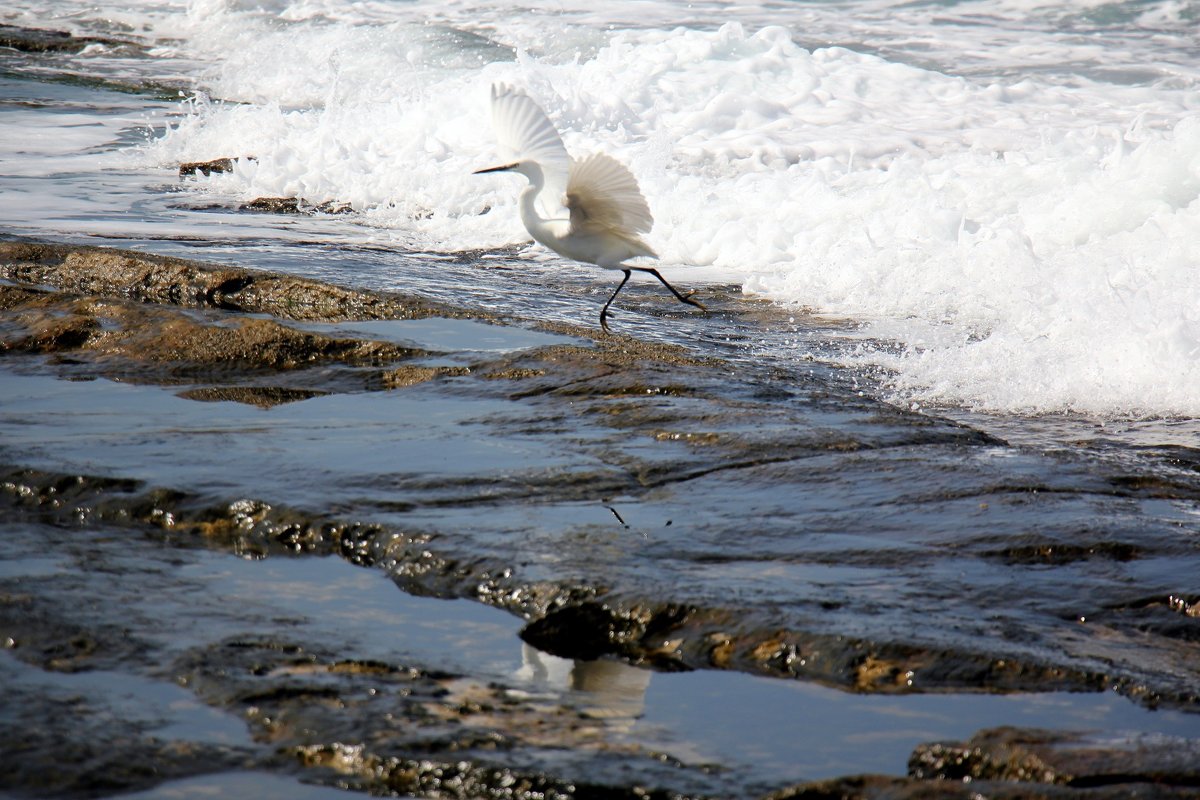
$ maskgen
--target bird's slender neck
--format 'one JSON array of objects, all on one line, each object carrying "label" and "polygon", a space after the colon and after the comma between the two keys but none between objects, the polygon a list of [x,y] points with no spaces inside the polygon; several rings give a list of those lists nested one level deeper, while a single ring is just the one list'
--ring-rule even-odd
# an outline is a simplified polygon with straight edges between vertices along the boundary
[{"label": "bird's slender neck", "polygon": [[545,221],[539,212],[536,200],[539,193],[543,187],[541,185],[531,184],[524,189],[520,196],[520,213],[522,220],[528,228],[531,223],[539,223]]},{"label": "bird's slender neck", "polygon": [[534,189],[535,193],[543,188],[545,184],[545,177],[540,165],[533,161],[528,160],[519,162],[514,171],[526,176],[530,184],[530,188]]},{"label": "bird's slender neck", "polygon": [[520,198],[520,214],[527,228],[533,223],[539,223],[545,221],[537,207],[536,198],[545,186],[544,173],[538,164],[530,161],[524,161],[514,170],[524,175],[529,179],[529,184],[522,192]]}]

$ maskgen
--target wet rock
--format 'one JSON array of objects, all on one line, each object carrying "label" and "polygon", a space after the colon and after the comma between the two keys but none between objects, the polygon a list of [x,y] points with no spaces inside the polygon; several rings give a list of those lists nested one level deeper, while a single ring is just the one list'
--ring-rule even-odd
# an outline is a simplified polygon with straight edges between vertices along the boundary
[{"label": "wet rock", "polygon": [[646,798],[686,798],[678,792],[565,780],[535,769],[504,765],[498,760],[514,749],[531,747],[615,753],[653,763],[653,755],[606,741],[579,713],[565,708],[549,714],[508,694],[502,687],[480,685],[457,676],[379,662],[345,661],[296,643],[266,639],[233,639],[190,652],[173,667],[180,681],[208,702],[242,712],[256,737],[301,767],[334,775],[338,784],[374,794],[390,793],[436,798]]},{"label": "wet rock", "polygon": [[663,639],[664,634],[677,632],[690,615],[698,610],[670,605],[655,610],[637,606],[630,608],[612,608],[599,602],[587,601],[551,611],[543,617],[530,623],[521,632],[522,639],[541,650],[566,658],[594,660],[606,655],[637,653],[640,661],[668,669],[687,669],[671,639]]},{"label": "wet rock", "polygon": [[1143,496],[1161,499],[1200,500],[1200,490],[1192,483],[1159,475],[1133,474],[1129,475],[1116,475],[1108,478],[1116,494]]},{"label": "wet rock", "polygon": [[984,797],[988,800],[1182,800],[1195,796],[1189,788],[1140,784],[1087,788],[987,781],[930,781],[880,776],[854,776],[799,785],[768,794],[763,800],[980,800]]},{"label": "wet rock", "polygon": [[326,201],[316,204],[310,203],[302,198],[292,197],[260,197],[239,205],[239,210],[266,213],[289,214],[328,214],[332,215],[352,213],[354,209],[349,203],[338,201]]},{"label": "wet rock", "polygon": [[1040,783],[1068,783],[1073,776],[1062,772],[1046,762],[1038,751],[1040,746],[1054,743],[1060,737],[1047,732],[1005,729],[980,733],[967,743],[933,744],[919,748],[910,759],[909,771],[914,777],[944,780],[997,780]]},{"label": "wet rock", "polygon": [[[1117,603],[1092,611],[1080,620],[1080,624],[1100,626],[1116,635],[1123,634],[1135,640],[1149,636],[1161,642],[1165,640],[1170,643],[1180,663],[1190,663],[1194,656],[1194,649],[1200,642],[1200,616],[1197,612],[1197,605],[1190,595],[1168,595],[1145,598],[1136,598],[1124,603]],[[1145,701],[1152,705],[1156,702],[1152,692],[1147,690]]]},{"label": "wet rock", "polygon": [[[395,363],[424,356],[425,352],[382,342],[326,336],[285,325],[270,319],[199,315],[122,299],[83,298],[5,286],[0,295],[4,318],[0,330],[0,352],[53,355],[62,369],[70,375],[105,376],[142,382],[218,381],[240,383],[266,373],[298,373],[291,380],[305,380],[304,373],[328,386],[349,380],[361,387],[390,380]],[[232,399],[235,391],[248,401],[272,405],[322,393],[319,386],[281,386],[262,391],[251,387],[230,387],[222,398],[212,386],[183,395],[201,399]],[[327,368],[332,364],[342,368],[334,373]],[[423,381],[438,376],[430,373]]]},{"label": "wet rock", "polygon": [[545,376],[546,372],[544,369],[523,367],[511,367],[507,368],[491,368],[481,376],[489,380],[503,380],[516,381],[525,379]]},{"label": "wet rock", "polygon": [[763,800],[916,800],[924,798],[951,800],[977,800],[984,797],[999,800],[1118,800],[1122,798],[1143,798],[1147,800],[1173,800],[1195,797],[1200,786],[1200,741],[1144,737],[1131,738],[1010,728],[984,730],[962,743],[932,743],[919,746],[910,758],[908,778],[866,775],[801,784],[770,793]]},{"label": "wet rock", "polygon": [[439,367],[405,366],[385,371],[382,376],[383,386],[388,389],[404,388],[428,381],[443,377],[453,377],[471,375],[470,367]]},{"label": "wet rock", "polygon": [[[908,779],[882,776],[855,776],[803,784],[770,793],[762,800],[918,800],[924,798],[931,800],[976,800],[980,795],[974,786],[958,784],[919,782]],[[999,797],[988,793],[987,798]]]},{"label": "wet rock", "polygon": [[1166,601],[1166,605],[1172,610],[1191,618],[1200,617],[1200,596],[1192,595],[1169,595]]},{"label": "wet rock", "polygon": [[118,627],[110,624],[84,625],[63,620],[34,592],[0,593],[0,646],[22,661],[45,670],[70,673],[94,669],[102,669],[137,660],[145,648],[143,643],[134,640]]},{"label": "wet rock", "polygon": [[1029,784],[1057,784],[1077,788],[1121,787],[1124,791],[1150,786],[1179,791],[1200,789],[1200,741],[1157,737],[1118,738],[1011,728],[1000,728],[980,732],[964,743],[938,743],[920,746],[909,760],[909,774],[916,778],[961,781],[1002,781]]},{"label": "wet rock", "polygon": [[15,697],[9,691],[5,705],[22,707],[14,717],[0,713],[0,751],[6,755],[4,770],[0,771],[0,790],[12,790],[22,797],[71,798],[93,798],[147,789],[168,780],[248,767],[253,763],[243,750],[209,743],[160,740],[128,724],[117,711],[92,704],[82,697]]},{"label": "wet rock", "polygon": [[[195,89],[190,81],[136,79],[114,76],[110,77],[94,72],[99,60],[92,56],[141,59],[147,55],[147,46],[141,42],[108,36],[76,35],[64,31],[6,25],[0,25],[0,49],[4,50],[10,67],[18,66],[32,69],[38,79],[82,87],[144,96],[173,103]],[[23,105],[39,106],[53,101],[30,98],[21,101]]]},{"label": "wet rock", "polygon": [[312,207],[314,213],[334,215],[353,213],[355,209],[349,202],[329,200],[318,204]]},{"label": "wet rock", "polygon": [[297,197],[260,197],[239,205],[239,211],[251,211],[267,213],[275,213],[296,214],[301,212],[300,201]]},{"label": "wet rock", "polygon": [[331,322],[348,320],[411,319],[438,315],[450,318],[491,319],[488,313],[454,308],[411,295],[356,291],[288,275],[203,264],[195,261],[105,248],[47,244],[26,241],[0,242],[0,277],[29,286],[49,286],[65,292],[100,297],[124,297],[142,301],[196,308],[209,308],[250,313],[266,313],[282,319]]},{"label": "wet rock", "polygon": [[54,52],[77,53],[90,46],[98,45],[117,50],[133,52],[141,52],[145,50],[144,46],[125,40],[92,36],[75,36],[67,32],[47,29],[20,27],[0,24],[0,47],[8,48],[27,53],[41,53]]},{"label": "wet rock", "polygon": [[1103,560],[1130,561],[1139,557],[1140,551],[1136,545],[1124,542],[1102,541],[1091,544],[1080,544],[1077,537],[1074,542],[1065,541],[1049,542],[1036,542],[1025,544],[1014,544],[983,555],[1001,559],[1010,564],[1065,564],[1086,560]]},{"label": "wet rock", "polygon": [[213,174],[232,172],[238,160],[245,160],[252,161],[256,160],[252,155],[239,159],[225,157],[201,162],[186,162],[181,164],[179,168],[180,177],[192,176],[198,174],[206,176]]},{"label": "wet rock", "polygon": [[547,775],[473,763],[469,761],[446,761],[379,757],[354,746],[337,743],[330,745],[297,747],[292,751],[304,766],[318,766],[349,776],[354,787],[374,794],[383,792],[421,797],[456,798],[475,800],[686,800],[688,796],[673,791],[649,789],[642,787],[617,787],[565,781]]},{"label": "wet rock", "polygon": [[295,402],[325,395],[323,391],[277,387],[249,386],[233,386],[231,387],[201,387],[180,392],[179,397],[206,402],[235,402],[253,405],[263,408],[270,408],[286,403]]}]

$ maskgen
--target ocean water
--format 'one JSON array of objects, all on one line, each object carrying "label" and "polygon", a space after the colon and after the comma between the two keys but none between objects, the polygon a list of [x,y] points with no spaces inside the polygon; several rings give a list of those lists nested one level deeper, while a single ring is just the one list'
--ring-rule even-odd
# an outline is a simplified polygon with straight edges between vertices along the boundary
[{"label": "ocean water", "polygon": [[[77,75],[142,93],[114,93],[113,110],[74,107],[8,108],[5,115],[29,122],[0,132],[7,190],[0,211],[16,231],[122,238],[230,237],[260,243],[314,240],[435,255],[519,247],[528,239],[517,216],[518,177],[471,175],[496,157],[487,94],[495,81],[519,85],[543,105],[574,155],[603,149],[635,172],[657,222],[648,238],[670,280],[689,286],[726,282],[799,313],[854,323],[824,347],[779,337],[770,358],[824,360],[869,374],[879,393],[899,403],[1006,414],[1070,413],[1103,420],[1200,416],[1200,2],[913,1],[585,2],[422,2],[318,0],[137,0],[125,3],[32,0],[0,4],[0,22],[130,39],[146,46],[137,54],[96,45],[67,60]],[[231,205],[265,195],[351,203],[354,214],[309,224],[185,214],[178,208]],[[232,173],[175,181],[179,162],[245,155]],[[387,286],[387,277],[369,267],[338,273],[341,280]],[[520,258],[569,268],[534,245]],[[607,293],[612,275],[583,271]]]}]

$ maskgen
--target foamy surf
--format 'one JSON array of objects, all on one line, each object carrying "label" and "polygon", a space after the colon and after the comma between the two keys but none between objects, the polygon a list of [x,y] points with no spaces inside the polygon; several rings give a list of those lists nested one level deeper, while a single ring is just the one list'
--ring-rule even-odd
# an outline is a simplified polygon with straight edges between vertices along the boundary
[{"label": "foamy surf", "polygon": [[863,320],[862,341],[832,344],[825,357],[880,371],[896,400],[1007,412],[1073,411],[1102,416],[1200,416],[1200,282],[1194,278],[1200,246],[1200,110],[1188,41],[1196,4],[902,4],[865,1],[846,5],[753,3],[733,14],[719,4],[616,5],[602,13],[566,3],[512,8],[448,3],[434,12],[404,4],[315,2],[154,4],[122,12],[124,24],[141,24],[167,57],[196,63],[197,92],[161,137],[128,153],[142,167],[249,154],[233,172],[189,181],[190,191],[240,200],[281,195],[352,203],[364,238],[415,250],[446,252],[502,247],[528,239],[516,213],[516,182],[470,175],[494,157],[487,91],[495,81],[523,86],[544,107],[573,153],[607,150],[636,173],[658,224],[647,239],[679,281],[731,281],[780,304]]}]

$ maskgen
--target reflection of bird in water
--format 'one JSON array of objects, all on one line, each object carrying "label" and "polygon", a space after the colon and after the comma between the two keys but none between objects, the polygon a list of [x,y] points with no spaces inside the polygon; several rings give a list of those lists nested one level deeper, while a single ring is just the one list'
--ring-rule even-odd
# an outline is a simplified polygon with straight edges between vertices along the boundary
[{"label": "reflection of bird in water", "polygon": [[651,671],[612,660],[583,661],[559,658],[522,643],[522,666],[516,673],[516,677],[540,687],[576,692],[575,701],[580,711],[587,717],[606,720],[609,727],[614,729],[629,728],[645,711],[645,697],[652,675]]},{"label": "reflection of bird in water", "polygon": [[654,221],[632,173],[615,159],[603,154],[592,154],[578,161],[569,156],[556,129],[539,106],[522,91],[505,85],[494,85],[491,91],[494,127],[507,163],[475,172],[515,171],[527,177],[530,183],[520,196],[520,218],[534,240],[568,258],[624,272],[624,278],[600,312],[601,327],[608,332],[606,318],[609,307],[635,270],[652,274],[682,302],[706,310],[701,303],[677,291],[655,268],[626,266],[625,261],[637,257],[658,257],[637,235],[649,231]]}]

